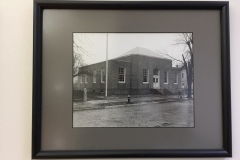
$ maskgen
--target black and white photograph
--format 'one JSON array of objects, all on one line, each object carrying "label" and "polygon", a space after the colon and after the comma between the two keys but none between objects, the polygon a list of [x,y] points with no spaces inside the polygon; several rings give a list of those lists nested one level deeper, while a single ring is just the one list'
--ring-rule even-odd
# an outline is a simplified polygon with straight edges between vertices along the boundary
[{"label": "black and white photograph", "polygon": [[189,33],[73,33],[73,109],[73,127],[170,127],[194,127],[194,91],[193,44],[193,35],[190,31]]}]

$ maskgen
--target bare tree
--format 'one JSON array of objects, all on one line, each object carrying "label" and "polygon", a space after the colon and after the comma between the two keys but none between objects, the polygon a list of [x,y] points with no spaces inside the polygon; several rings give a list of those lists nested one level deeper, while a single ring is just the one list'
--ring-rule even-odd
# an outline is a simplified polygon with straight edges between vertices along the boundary
[{"label": "bare tree", "polygon": [[80,67],[82,67],[86,65],[84,61],[84,60],[83,56],[85,55],[89,55],[89,52],[82,47],[82,45],[86,43],[91,44],[91,43],[87,35],[85,34],[74,34],[73,41],[73,73],[74,75],[78,73]]},{"label": "bare tree", "polygon": [[159,51],[159,50],[156,52],[164,55],[172,59],[173,61],[173,63],[180,62],[184,67],[186,71],[187,80],[188,92],[187,96],[188,98],[192,98],[192,92],[193,74],[193,40],[192,33],[182,33],[177,40],[176,38],[176,43],[173,45],[179,45],[183,46],[183,51],[184,49],[183,55],[182,53],[181,58],[176,58],[172,56],[166,51]]},{"label": "bare tree", "polygon": [[82,55],[78,53],[74,52],[73,55],[73,73],[74,75],[77,74],[80,67],[84,66],[84,61]]}]

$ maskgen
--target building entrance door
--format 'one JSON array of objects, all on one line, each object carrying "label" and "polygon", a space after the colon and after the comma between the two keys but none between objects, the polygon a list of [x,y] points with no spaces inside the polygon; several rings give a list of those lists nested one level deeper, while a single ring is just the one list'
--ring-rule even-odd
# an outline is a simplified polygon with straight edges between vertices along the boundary
[{"label": "building entrance door", "polygon": [[153,74],[153,88],[156,89],[160,89],[160,77],[158,76],[160,76],[159,72],[160,74],[160,71],[156,69],[154,69]]}]

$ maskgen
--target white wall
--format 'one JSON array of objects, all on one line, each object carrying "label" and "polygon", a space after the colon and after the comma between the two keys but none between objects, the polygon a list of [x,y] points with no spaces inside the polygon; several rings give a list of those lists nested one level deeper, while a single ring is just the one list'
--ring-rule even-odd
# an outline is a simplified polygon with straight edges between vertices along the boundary
[{"label": "white wall", "polygon": [[[32,59],[33,29],[33,4],[32,0],[1,0],[0,3],[0,160],[27,160],[31,159],[31,121],[32,79]],[[231,40],[231,67],[232,89],[232,120],[233,142],[233,158],[214,158],[214,160],[240,160],[240,128],[238,125],[240,121],[240,62],[239,64],[240,56],[240,39],[239,41],[240,33],[240,0],[230,0],[230,18]],[[203,159],[195,159],[199,160]]]}]

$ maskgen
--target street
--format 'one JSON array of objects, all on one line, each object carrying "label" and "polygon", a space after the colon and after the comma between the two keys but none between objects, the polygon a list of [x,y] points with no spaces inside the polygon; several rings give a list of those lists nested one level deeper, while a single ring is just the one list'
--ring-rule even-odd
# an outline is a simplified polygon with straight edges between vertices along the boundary
[{"label": "street", "polygon": [[167,103],[149,104],[137,106],[136,105],[132,106],[131,105],[122,107],[106,109],[101,109],[78,111],[73,111],[73,127],[194,127],[194,117],[193,100],[183,101]]}]

